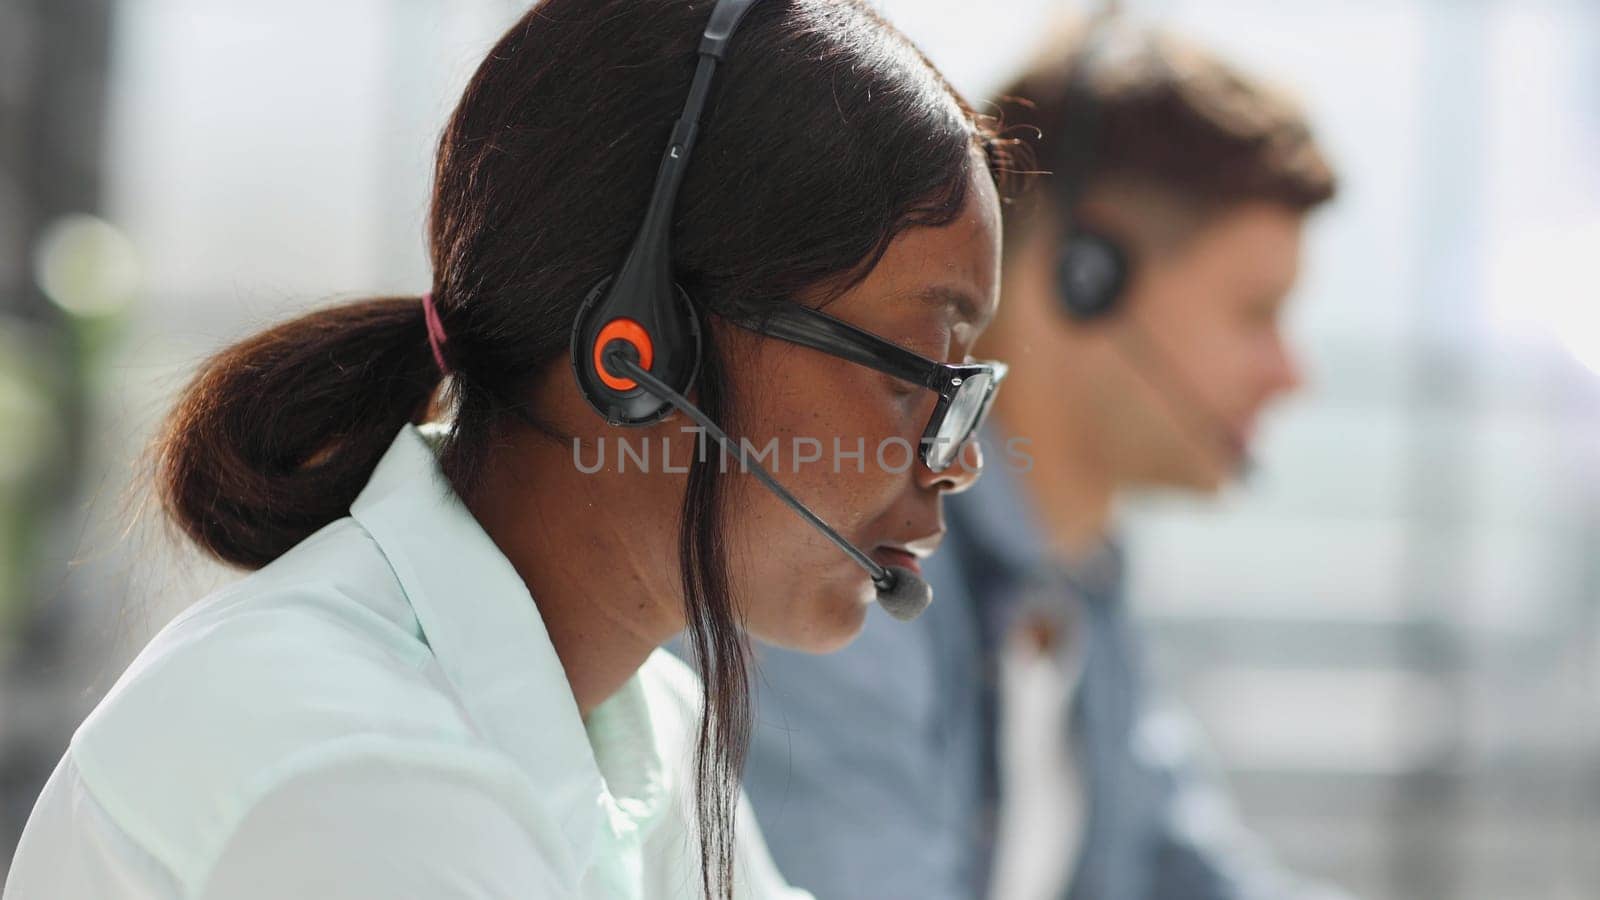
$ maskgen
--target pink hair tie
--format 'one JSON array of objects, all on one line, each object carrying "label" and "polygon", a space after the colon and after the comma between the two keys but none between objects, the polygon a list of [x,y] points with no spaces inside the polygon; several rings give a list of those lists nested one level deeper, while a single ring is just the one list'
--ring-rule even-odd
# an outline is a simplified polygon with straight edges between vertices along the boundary
[{"label": "pink hair tie", "polygon": [[451,370],[445,359],[442,348],[448,339],[435,305],[432,291],[422,295],[422,300],[429,344],[436,362],[441,372],[445,375],[451,375]]}]

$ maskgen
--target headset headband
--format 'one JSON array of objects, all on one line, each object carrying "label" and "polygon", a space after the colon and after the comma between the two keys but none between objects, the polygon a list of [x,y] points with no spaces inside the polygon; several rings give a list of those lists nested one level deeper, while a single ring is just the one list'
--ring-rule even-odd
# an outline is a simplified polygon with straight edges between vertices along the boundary
[{"label": "headset headband", "polygon": [[698,372],[701,355],[699,319],[687,294],[672,281],[670,233],[678,193],[692,155],[716,70],[726,55],[729,42],[747,13],[760,0],[717,0],[699,45],[699,59],[684,106],[664,151],[641,225],[618,271],[591,288],[574,323],[571,360],[577,382],[587,401],[612,424],[645,425],[670,414],[673,406],[624,375],[608,370],[605,361],[607,347],[621,341],[643,368],[676,391],[688,392]]}]

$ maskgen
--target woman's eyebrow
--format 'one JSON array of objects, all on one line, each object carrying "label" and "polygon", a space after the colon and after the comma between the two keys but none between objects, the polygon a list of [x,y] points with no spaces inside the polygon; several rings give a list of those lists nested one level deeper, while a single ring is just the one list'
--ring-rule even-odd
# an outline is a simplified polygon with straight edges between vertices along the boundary
[{"label": "woman's eyebrow", "polygon": [[972,292],[950,285],[939,284],[926,287],[916,292],[911,296],[918,301],[954,310],[959,318],[977,326],[985,326],[993,315],[993,310],[980,310],[980,305]]}]

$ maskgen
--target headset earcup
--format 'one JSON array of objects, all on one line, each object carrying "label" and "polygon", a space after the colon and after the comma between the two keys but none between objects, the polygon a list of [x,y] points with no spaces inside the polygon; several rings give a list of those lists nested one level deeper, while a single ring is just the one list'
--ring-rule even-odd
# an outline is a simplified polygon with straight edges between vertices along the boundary
[{"label": "headset earcup", "polygon": [[600,348],[596,346],[607,326],[623,318],[635,325],[627,330],[650,343],[640,350],[650,372],[681,393],[688,393],[697,375],[701,356],[701,335],[699,319],[686,292],[674,282],[666,285],[671,297],[647,302],[621,297],[614,278],[607,277],[592,288],[581,307],[572,332],[571,363],[579,389],[587,401],[612,425],[648,425],[665,417],[673,411],[671,403],[637,386],[622,391],[608,384],[597,366]]},{"label": "headset earcup", "polygon": [[1127,284],[1130,260],[1121,245],[1109,237],[1092,231],[1079,229],[1073,232],[1062,242],[1057,259],[1057,295],[1066,313],[1075,321],[1090,321],[1104,317],[1114,311]]}]

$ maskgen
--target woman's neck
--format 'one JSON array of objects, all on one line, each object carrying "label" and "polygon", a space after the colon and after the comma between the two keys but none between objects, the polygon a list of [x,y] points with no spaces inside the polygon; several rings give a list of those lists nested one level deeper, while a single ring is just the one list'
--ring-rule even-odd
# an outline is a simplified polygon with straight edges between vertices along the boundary
[{"label": "woman's neck", "polygon": [[639,510],[637,495],[630,505],[614,495],[625,487],[603,472],[584,474],[573,465],[570,446],[523,428],[500,445],[468,507],[529,588],[584,717],[620,689],[653,651],[683,628],[671,547],[660,547],[663,529],[636,525],[639,520],[611,515],[584,515],[583,510]]}]

